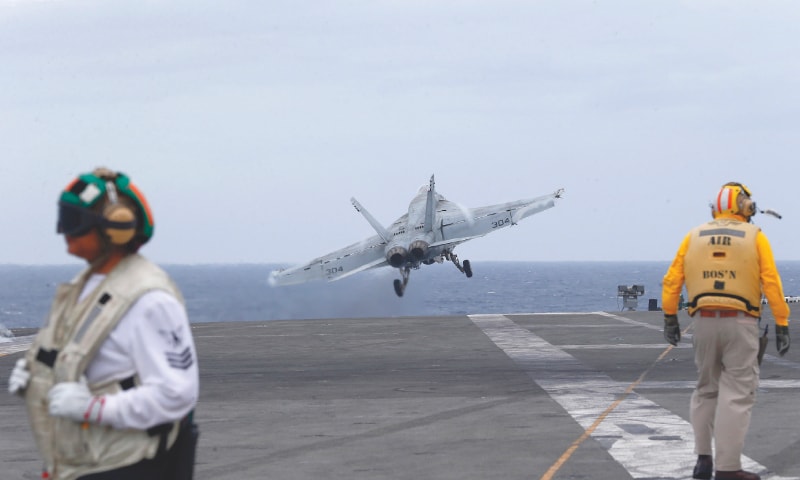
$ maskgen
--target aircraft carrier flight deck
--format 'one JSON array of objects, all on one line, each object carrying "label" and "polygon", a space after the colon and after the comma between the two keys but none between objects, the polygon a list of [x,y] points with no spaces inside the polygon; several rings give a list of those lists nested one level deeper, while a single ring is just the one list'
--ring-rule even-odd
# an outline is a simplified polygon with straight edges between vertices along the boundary
[{"label": "aircraft carrier flight deck", "polygon": [[[695,373],[691,343],[691,319],[683,313],[679,316],[684,335],[679,347],[670,347],[662,337],[663,314],[656,311],[603,312],[341,319],[192,324],[200,364],[201,398],[195,415],[201,431],[194,477],[201,480],[280,479],[592,479],[690,479],[695,457],[688,414]],[[777,357],[772,337],[761,370],[761,382],[744,453],[744,468],[761,474],[764,479],[800,479],[800,427],[797,410],[800,387],[800,347],[793,346],[785,357]],[[41,464],[30,433],[22,400],[6,393],[8,374],[30,341],[31,331],[19,330],[12,342],[0,343],[0,479],[40,479]]]}]

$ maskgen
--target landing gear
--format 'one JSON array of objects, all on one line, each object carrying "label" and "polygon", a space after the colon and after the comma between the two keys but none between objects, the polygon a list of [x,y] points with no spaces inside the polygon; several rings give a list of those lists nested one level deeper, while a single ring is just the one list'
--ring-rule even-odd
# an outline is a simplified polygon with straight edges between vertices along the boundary
[{"label": "landing gear", "polygon": [[[473,274],[469,260],[464,260],[462,265],[456,254],[449,250],[445,250],[441,254],[427,260],[423,260],[421,263],[428,265],[435,263],[441,263],[445,260],[452,261],[458,270],[466,275],[467,278],[471,278]],[[409,275],[412,268],[417,269],[421,266],[419,261],[399,268],[401,275],[401,279],[395,279],[393,283],[395,292],[398,297],[403,297],[405,289],[409,280]]]},{"label": "landing gear", "polygon": [[444,252],[445,258],[453,262],[453,263],[459,271],[465,274],[467,278],[471,278],[473,274],[469,260],[464,260],[463,267],[455,253],[448,251]]},{"label": "landing gear", "polygon": [[400,269],[402,279],[394,279],[394,288],[396,293],[398,297],[402,297],[404,293],[405,288],[408,282],[410,270],[410,267],[407,267]]}]

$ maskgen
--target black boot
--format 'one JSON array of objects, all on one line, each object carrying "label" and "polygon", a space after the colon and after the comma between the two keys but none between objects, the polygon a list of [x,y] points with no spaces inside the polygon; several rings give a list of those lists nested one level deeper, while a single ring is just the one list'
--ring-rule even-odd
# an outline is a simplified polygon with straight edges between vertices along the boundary
[{"label": "black boot", "polygon": [[693,471],[693,479],[711,480],[713,469],[713,463],[711,455],[698,455],[698,459]]}]

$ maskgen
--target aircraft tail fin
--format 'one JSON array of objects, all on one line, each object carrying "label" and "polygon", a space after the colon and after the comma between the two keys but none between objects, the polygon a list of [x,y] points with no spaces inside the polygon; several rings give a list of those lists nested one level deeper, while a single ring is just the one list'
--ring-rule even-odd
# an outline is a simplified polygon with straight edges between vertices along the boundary
[{"label": "aircraft tail fin", "polygon": [[425,218],[424,231],[426,233],[433,231],[434,215],[435,211],[436,203],[434,175],[431,175],[430,182],[427,197]]},{"label": "aircraft tail fin", "polygon": [[388,231],[365,209],[355,198],[351,198],[351,202],[357,211],[363,215],[364,217],[370,224],[384,241],[384,242],[389,243],[390,239],[390,235]]}]

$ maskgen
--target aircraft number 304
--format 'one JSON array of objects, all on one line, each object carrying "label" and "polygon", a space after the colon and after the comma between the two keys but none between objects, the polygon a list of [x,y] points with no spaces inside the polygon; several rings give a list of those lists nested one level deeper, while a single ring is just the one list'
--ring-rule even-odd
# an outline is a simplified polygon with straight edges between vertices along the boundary
[{"label": "aircraft number 304", "polygon": [[343,266],[338,266],[340,267],[327,268],[326,271],[326,275],[330,276],[344,271]]},{"label": "aircraft number 304", "polygon": [[503,227],[510,224],[511,222],[510,218],[506,216],[506,218],[501,220],[495,221],[492,222],[492,228],[498,228]]}]

